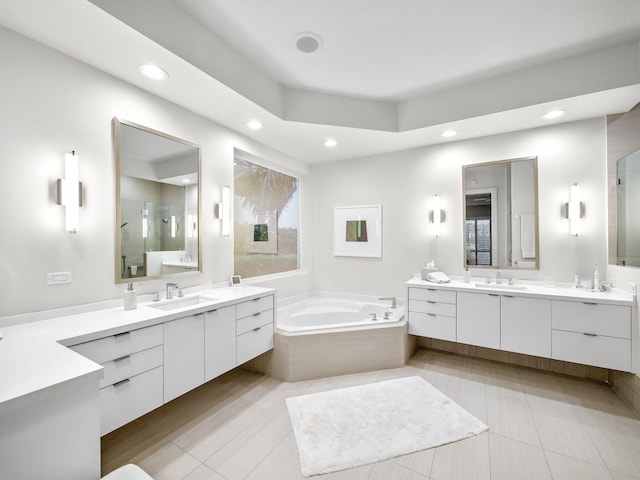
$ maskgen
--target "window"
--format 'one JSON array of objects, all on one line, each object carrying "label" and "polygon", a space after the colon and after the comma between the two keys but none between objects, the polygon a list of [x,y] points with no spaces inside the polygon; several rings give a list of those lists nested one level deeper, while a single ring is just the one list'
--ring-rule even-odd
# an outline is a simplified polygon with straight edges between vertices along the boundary
[{"label": "window", "polygon": [[236,157],[234,163],[234,274],[246,278],[295,270],[299,268],[299,179]]},{"label": "window", "polygon": [[474,218],[466,220],[466,239],[467,261],[467,265],[484,265],[488,266],[492,265],[491,232],[491,218]]}]

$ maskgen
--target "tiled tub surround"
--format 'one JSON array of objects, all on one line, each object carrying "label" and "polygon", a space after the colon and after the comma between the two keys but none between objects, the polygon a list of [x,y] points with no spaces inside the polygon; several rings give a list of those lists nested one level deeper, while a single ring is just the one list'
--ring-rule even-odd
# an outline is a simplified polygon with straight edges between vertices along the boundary
[{"label": "tiled tub surround", "polygon": [[98,479],[100,471],[100,436],[266,351],[273,346],[275,290],[258,287],[243,286],[217,289],[188,295],[180,306],[166,310],[156,308],[170,302],[142,304],[135,310],[125,311],[121,306],[5,327],[0,347],[0,478]]},{"label": "tiled tub surround", "polygon": [[637,370],[638,337],[635,296],[623,291],[589,292],[580,289],[548,287],[537,283],[529,283],[524,290],[499,289],[492,285],[465,283],[455,280],[448,284],[435,284],[414,278],[407,282],[409,329],[417,346],[442,350],[603,381],[618,377],[618,385],[629,376],[622,373]]},{"label": "tiled tub surround", "polygon": [[[390,300],[381,301],[376,297],[322,292],[314,295],[295,297],[281,301],[278,310],[278,324],[274,339],[274,349],[249,363],[249,368],[288,381],[296,381],[400,367],[404,365],[409,354],[407,327],[402,300],[397,301],[397,309],[390,308]],[[381,321],[370,321],[369,313],[376,312]],[[390,313],[391,321],[383,321],[385,311]],[[346,326],[340,326],[341,319]]]}]

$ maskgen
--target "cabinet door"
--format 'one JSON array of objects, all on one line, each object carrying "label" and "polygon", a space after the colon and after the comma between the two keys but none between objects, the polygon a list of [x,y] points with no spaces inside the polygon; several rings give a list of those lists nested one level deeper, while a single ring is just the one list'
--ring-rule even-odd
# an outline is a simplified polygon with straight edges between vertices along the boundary
[{"label": "cabinet door", "polygon": [[165,403],[204,383],[204,314],[199,314],[164,323],[164,399]]},{"label": "cabinet door", "polygon": [[457,341],[461,343],[480,346],[497,349],[500,349],[500,296],[496,294],[487,294],[460,292],[457,295]]},{"label": "cabinet door", "polygon": [[505,295],[501,297],[501,349],[508,351],[544,357],[551,357],[551,301],[547,299],[540,299]]},{"label": "cabinet door", "polygon": [[208,381],[232,369],[236,366],[236,306],[229,306],[205,313],[205,324],[204,328],[205,336],[205,381]]}]

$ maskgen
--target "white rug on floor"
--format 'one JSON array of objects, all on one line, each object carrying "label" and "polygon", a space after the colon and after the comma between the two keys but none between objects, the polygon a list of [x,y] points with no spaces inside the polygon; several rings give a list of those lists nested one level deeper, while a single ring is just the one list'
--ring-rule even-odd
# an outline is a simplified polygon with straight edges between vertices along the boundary
[{"label": "white rug on floor", "polygon": [[308,476],[332,472],[376,462],[457,441],[486,431],[488,427],[420,377],[413,376],[354,387],[288,398],[286,402],[293,427],[303,475]]}]

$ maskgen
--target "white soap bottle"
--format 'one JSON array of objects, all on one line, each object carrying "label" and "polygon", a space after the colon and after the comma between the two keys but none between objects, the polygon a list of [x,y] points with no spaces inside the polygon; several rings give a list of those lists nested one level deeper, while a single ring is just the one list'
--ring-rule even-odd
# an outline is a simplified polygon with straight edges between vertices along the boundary
[{"label": "white soap bottle", "polygon": [[137,305],[137,296],[136,291],[133,287],[133,283],[129,283],[127,289],[124,293],[124,310],[131,310],[136,309]]},{"label": "white soap bottle", "polygon": [[600,282],[598,269],[598,265],[596,264],[595,266],[595,270],[593,280],[593,290],[595,291],[599,291],[600,289]]}]

